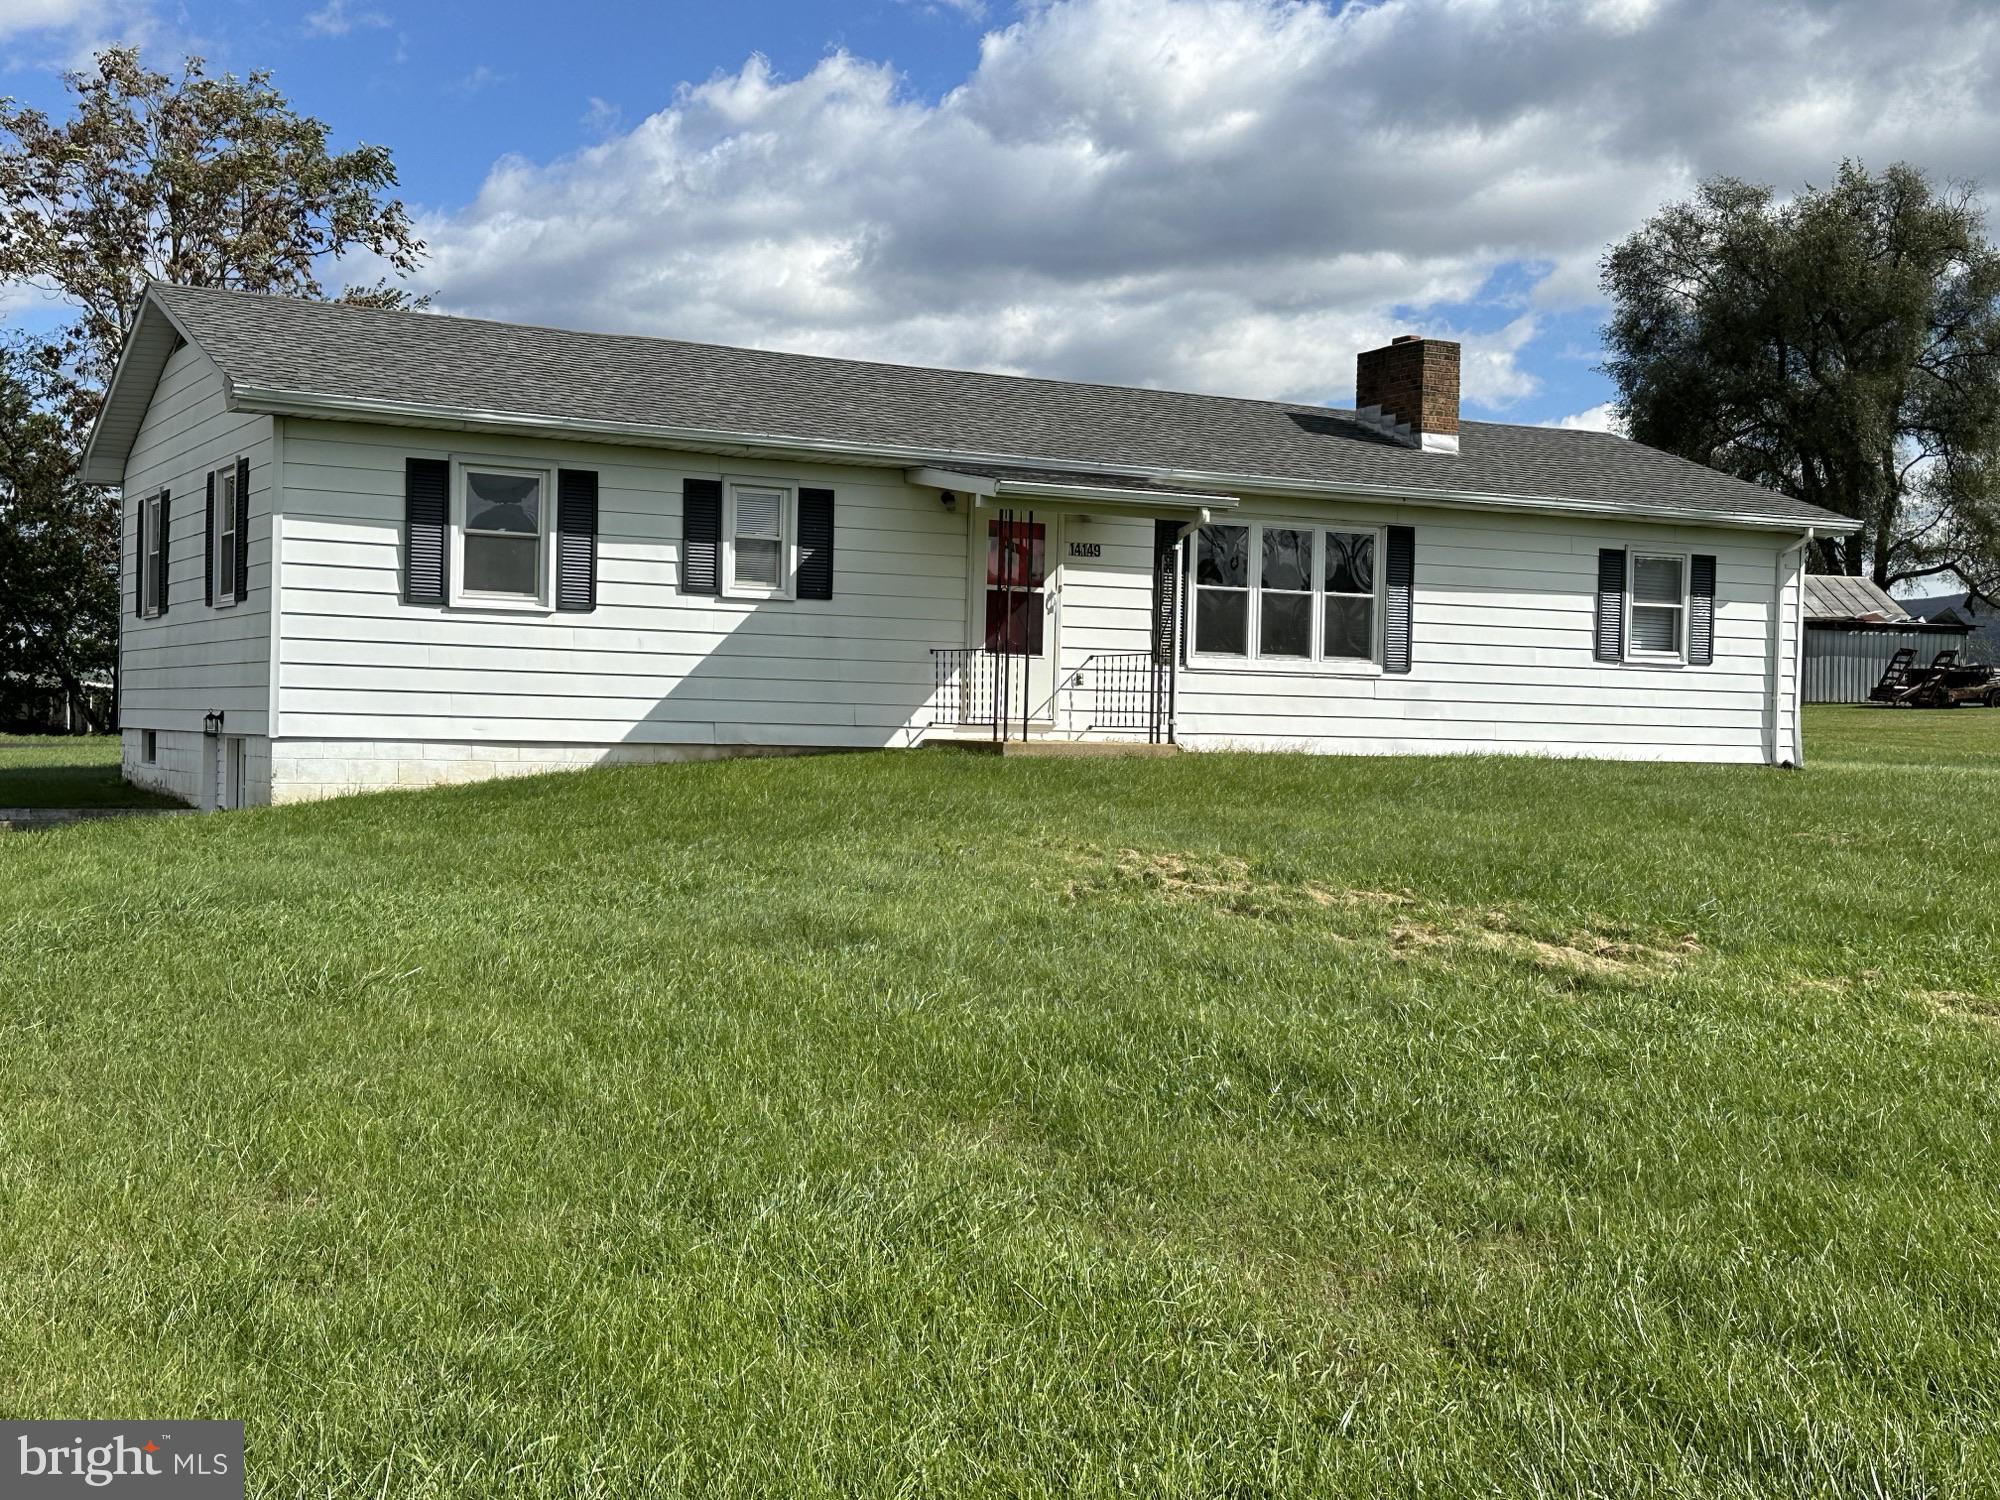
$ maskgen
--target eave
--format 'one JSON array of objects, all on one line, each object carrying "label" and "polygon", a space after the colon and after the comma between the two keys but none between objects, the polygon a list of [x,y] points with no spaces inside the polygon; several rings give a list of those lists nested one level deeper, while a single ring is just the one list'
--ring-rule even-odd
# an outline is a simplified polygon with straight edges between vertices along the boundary
[{"label": "eave", "polygon": [[[726,455],[893,467],[976,476],[987,467],[1064,471],[1065,483],[1003,479],[1014,495],[1110,505],[1142,502],[1163,509],[1210,509],[1235,505],[1244,495],[1361,501],[1383,504],[1745,530],[1786,534],[1846,535],[1860,529],[1860,522],[1829,517],[1810,522],[1747,512],[1693,513],[1674,506],[1600,502],[1561,496],[1525,496],[1426,486],[1389,486],[1253,473],[1232,473],[1056,458],[1024,452],[941,450],[902,444],[809,438],[786,433],[606,421],[356,397],[238,383],[223,373],[229,409],[272,415],[685,449]],[[161,371],[178,338],[193,342],[148,289],[86,449],[82,476],[91,483],[122,483],[125,460]],[[1134,480],[1160,485],[1158,492],[1134,488]],[[1110,481],[1101,487],[1090,484],[1094,475]]]},{"label": "eave", "polygon": [[1861,522],[1831,517],[1813,521],[1748,513],[1692,513],[1676,507],[1590,501],[1567,497],[1506,495],[1431,487],[1371,485],[1264,474],[1237,474],[1056,458],[1028,453],[940,450],[900,444],[820,439],[777,433],[615,422],[352,397],[231,384],[231,404],[235,409],[277,415],[675,448],[732,455],[975,472],[987,465],[1152,480],[1168,492],[1194,490],[1229,498],[1247,495],[1358,500],[1386,504],[1748,530],[1785,534],[1844,535],[1860,529]]},{"label": "eave", "polygon": [[1241,504],[1238,496],[1173,488],[1153,488],[1138,484],[1099,484],[999,475],[934,466],[920,466],[906,470],[905,477],[913,486],[965,494],[977,500],[1038,500],[1086,504],[1102,507],[1143,509],[1148,512],[1183,510],[1205,514],[1211,510],[1233,508]]},{"label": "eave", "polygon": [[167,362],[180,342],[194,343],[161,302],[149,290],[142,298],[85,446],[79,473],[88,484],[122,485],[127,460]]}]

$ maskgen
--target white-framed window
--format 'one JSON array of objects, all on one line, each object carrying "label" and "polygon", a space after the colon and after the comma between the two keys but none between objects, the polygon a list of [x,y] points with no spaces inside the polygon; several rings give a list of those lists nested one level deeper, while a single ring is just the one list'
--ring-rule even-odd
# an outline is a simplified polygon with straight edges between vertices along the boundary
[{"label": "white-framed window", "polygon": [[227,607],[236,604],[236,564],[237,530],[241,523],[237,490],[237,462],[233,458],[213,471],[215,507],[213,574],[215,607]]},{"label": "white-framed window", "polygon": [[1291,521],[1229,522],[1201,526],[1191,540],[1192,609],[1190,655],[1195,660],[1269,663],[1273,667],[1321,667],[1331,670],[1362,670],[1379,662],[1380,618],[1379,530]]},{"label": "white-framed window", "polygon": [[452,549],[453,602],[505,608],[540,608],[549,606],[551,564],[550,534],[554,504],[553,468],[513,461],[470,457],[454,459],[452,503],[455,543]]},{"label": "white-framed window", "polygon": [[142,731],[141,752],[141,762],[147,764],[156,764],[158,755],[157,730],[146,729]]},{"label": "white-framed window", "polygon": [[731,480],[726,487],[723,521],[722,593],[757,598],[790,598],[794,587],[795,488],[787,484],[754,480]]},{"label": "white-framed window", "polygon": [[140,603],[139,612],[142,617],[152,617],[159,613],[159,597],[162,497],[156,494],[145,499],[141,507],[139,547],[140,569],[139,595]]},{"label": "white-framed window", "polygon": [[1250,553],[1255,528],[1245,524],[1212,524],[1199,527],[1193,539],[1193,610],[1190,653],[1247,658],[1251,654],[1252,572]]},{"label": "white-framed window", "polygon": [[1631,575],[1628,604],[1627,657],[1641,660],[1680,661],[1685,659],[1689,564],[1686,554],[1635,552],[1631,553]]},{"label": "white-framed window", "polygon": [[1378,534],[1373,531],[1321,531],[1322,628],[1320,634],[1322,660],[1379,661],[1381,609],[1379,603]]},{"label": "white-framed window", "polygon": [[1261,529],[1259,550],[1258,653],[1260,659],[1312,659],[1315,529],[1307,526],[1293,527],[1266,524]]}]

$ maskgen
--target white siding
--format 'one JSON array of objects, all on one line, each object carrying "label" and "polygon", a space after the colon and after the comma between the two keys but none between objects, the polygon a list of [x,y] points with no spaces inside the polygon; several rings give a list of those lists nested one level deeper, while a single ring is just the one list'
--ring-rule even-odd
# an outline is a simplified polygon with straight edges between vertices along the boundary
[{"label": "white siding", "polygon": [[[1077,670],[1091,654],[1149,649],[1153,589],[1151,573],[1154,524],[1150,517],[1097,516],[1066,518],[1062,531],[1061,568],[1060,664],[1065,676]],[[1067,555],[1071,541],[1101,546],[1100,558],[1070,559]]]},{"label": "white siding", "polygon": [[[928,725],[933,647],[964,645],[983,608],[969,539],[987,512],[945,508],[894,469],[755,462],[634,446],[494,437],[228,413],[221,378],[194,348],[170,356],[131,453],[125,486],[122,705],[128,775],[201,804],[211,803],[215,744],[201,740],[202,716],[218,708],[245,745],[248,801],[286,800],[373,785],[422,784],[609,761],[916,743]],[[1498,751],[1662,759],[1797,762],[1802,557],[1794,536],[1432,509],[1257,499],[1238,518],[1417,528],[1414,670],[1404,677],[1193,662],[1178,670],[1178,736],[1184,746],[1360,753]],[[401,599],[404,460],[460,454],[595,469],[600,477],[599,607],[589,615],[407,606]],[[735,474],[836,491],[835,597],[827,601],[744,601],[679,595],[682,481]],[[1700,668],[1595,663],[1591,651],[1597,550],[1607,544],[1712,553],[1718,558],[1714,665]],[[1100,654],[1150,648],[1152,517],[1050,505],[1059,680]],[[250,595],[220,610],[203,604],[203,475],[239,453],[250,459]],[[163,619],[136,618],[140,502],[164,486],[173,492],[170,609]],[[159,732],[158,763],[137,765],[141,731]],[[1098,546],[1097,557],[1070,557],[1071,543]]]},{"label": "white siding", "polygon": [[[371,746],[366,760],[396,760],[395,744],[472,746],[437,763],[490,760],[474,753],[479,745],[557,747],[541,760],[576,763],[560,746],[882,747],[908,744],[932,692],[931,647],[960,643],[965,631],[966,522],[890,469],[759,464],[627,446],[440,435],[416,430],[287,420],[284,441],[286,483],[278,701],[283,740],[312,742],[311,755],[278,754],[280,782],[289,766],[342,759],[339,743]],[[404,605],[399,594],[406,457],[501,456],[597,470],[600,484],[599,607],[592,613],[517,614]],[[827,601],[740,601],[678,594],[682,480],[750,473],[836,491],[835,597]],[[415,774],[374,767],[355,779],[391,783]]]},{"label": "white siding", "polygon": [[[1291,749],[1343,753],[1514,752],[1664,760],[1777,761],[1796,758],[1797,576],[1781,552],[1794,538],[1742,532],[1403,508],[1310,505],[1259,501],[1228,520],[1299,518],[1369,527],[1395,521],[1416,527],[1414,669],[1407,675],[1234,667],[1197,662],[1180,670],[1177,735],[1187,748]],[[1597,663],[1592,656],[1597,550],[1603,546],[1656,547],[1714,554],[1718,558],[1714,664],[1704,667]],[[1087,533],[1106,542],[1103,563],[1071,569],[1062,591],[1064,668],[1072,671],[1089,650],[1143,650],[1149,634],[1151,521],[1095,521]],[[1780,627],[1773,671],[1773,619]]]},{"label": "white siding", "polygon": [[[272,418],[227,411],[222,378],[205,356],[186,344],[170,355],[127,462],[123,492],[120,706],[128,775],[199,804],[204,790],[187,735],[199,736],[205,714],[223,711],[227,733],[249,738],[252,758],[261,764],[261,738],[268,734],[270,650],[270,574]],[[209,469],[240,456],[249,458],[249,594],[243,602],[219,610],[204,603],[205,477]],[[164,616],[142,620],[137,614],[139,522],[144,501],[165,487],[171,495],[168,609]],[[177,752],[167,764],[142,768],[137,763],[137,730],[171,731]]]}]

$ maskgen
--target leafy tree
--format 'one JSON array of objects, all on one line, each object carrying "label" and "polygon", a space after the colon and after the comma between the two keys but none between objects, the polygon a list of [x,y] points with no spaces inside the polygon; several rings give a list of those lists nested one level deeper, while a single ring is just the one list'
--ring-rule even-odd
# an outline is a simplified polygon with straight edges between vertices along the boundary
[{"label": "leafy tree", "polygon": [[[200,58],[186,58],[178,78],[144,67],[135,48],[99,52],[94,70],[66,75],[76,112],[60,124],[11,100],[0,100],[0,284],[26,284],[52,294],[77,310],[76,319],[36,349],[45,371],[65,377],[64,415],[78,432],[92,419],[145,284],[151,279],[314,298],[326,295],[320,277],[329,261],[354,252],[370,253],[399,275],[415,270],[425,252],[400,201],[386,195],[397,180],[388,148],[368,145],[330,153],[327,124],[295,112],[264,71],[211,77]],[[384,280],[343,294],[345,299],[399,306],[408,296]]]},{"label": "leafy tree", "polygon": [[[379,145],[332,153],[326,124],[295,112],[265,72],[210,77],[200,58],[186,58],[177,77],[146,68],[133,48],[99,52],[94,70],[66,76],[76,107],[66,121],[0,98],[0,286],[33,286],[73,310],[72,319],[49,335],[16,337],[0,368],[0,670],[68,686],[116,661],[119,525],[114,497],[76,482],[76,459],[149,279],[314,298],[327,295],[321,277],[343,255],[366,254],[398,276],[417,269],[425,250],[399,200],[390,152]],[[412,300],[386,278],[342,293],[342,300],[407,306]]]},{"label": "leafy tree", "polygon": [[1988,598],[2000,591],[2000,253],[1986,238],[1983,206],[1969,185],[1935,186],[1915,167],[1896,165],[1877,177],[1849,161],[1831,184],[1780,202],[1772,189],[1721,176],[1703,183],[1692,200],[1668,206],[1605,256],[1602,282],[1615,307],[1604,336],[1622,414],[1631,437],[1866,522],[1856,537],[1819,543],[1821,570],[1871,575],[1882,587],[1945,574]]},{"label": "leafy tree", "polygon": [[115,658],[119,617],[119,523],[116,508],[106,502],[100,490],[77,483],[74,452],[61,417],[37,396],[32,372],[23,372],[16,357],[0,356],[0,675],[0,700],[11,686],[57,683],[82,709],[90,729],[106,729],[83,685],[87,679],[109,670]]}]

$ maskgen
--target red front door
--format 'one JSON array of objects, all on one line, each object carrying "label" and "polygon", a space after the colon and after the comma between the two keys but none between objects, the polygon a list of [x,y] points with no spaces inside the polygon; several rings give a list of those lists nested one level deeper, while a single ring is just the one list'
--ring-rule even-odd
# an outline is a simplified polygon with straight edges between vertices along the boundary
[{"label": "red front door", "polygon": [[995,518],[987,523],[984,645],[986,650],[1039,658],[1044,650],[1046,551],[1046,523]]}]

